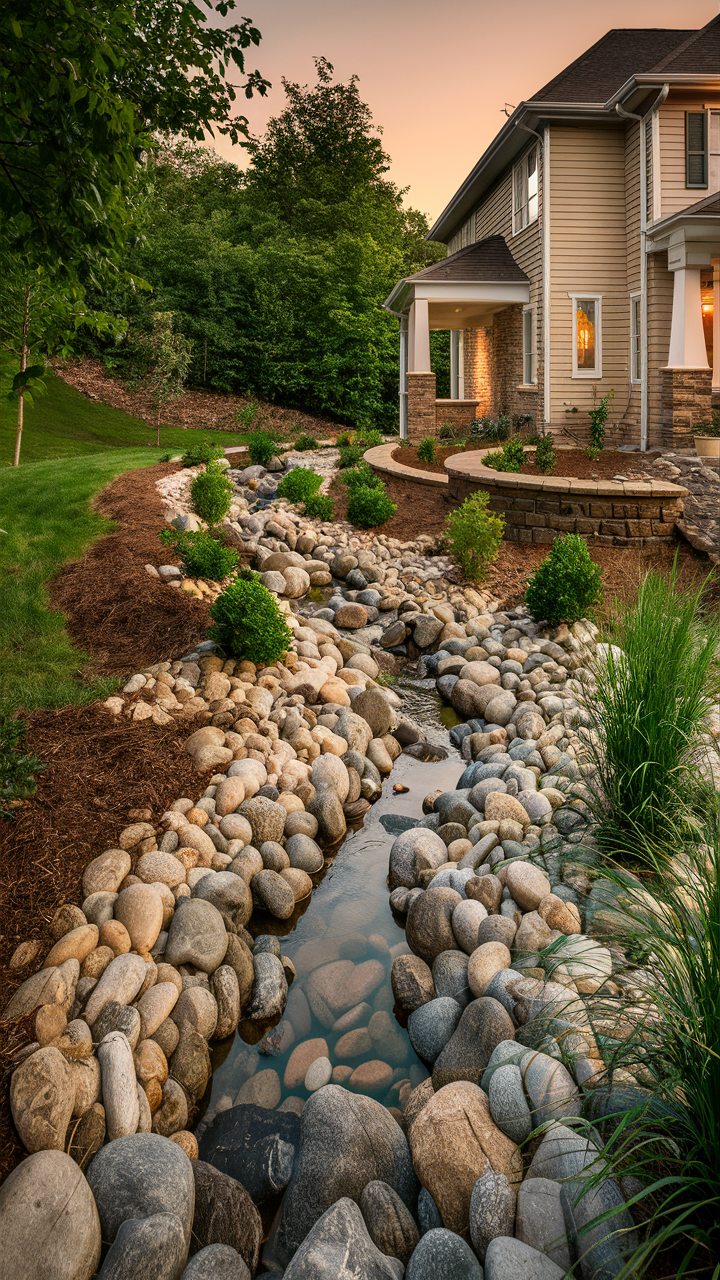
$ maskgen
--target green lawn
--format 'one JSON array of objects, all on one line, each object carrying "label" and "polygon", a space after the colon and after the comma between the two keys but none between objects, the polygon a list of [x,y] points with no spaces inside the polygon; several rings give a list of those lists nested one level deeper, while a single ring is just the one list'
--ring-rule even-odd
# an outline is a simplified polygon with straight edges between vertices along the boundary
[{"label": "green lawn", "polygon": [[[147,465],[166,452],[184,450],[198,435],[197,431],[165,426],[161,427],[161,453],[154,449],[155,430],[137,418],[109,406],[89,400],[48,370],[46,395],[38,396],[33,407],[26,406],[21,452],[21,465],[50,459],[103,454],[111,450],[147,447]],[[9,361],[5,357],[0,364],[0,467],[11,464],[14,451],[17,416],[16,404],[7,401]],[[247,442],[247,433],[222,432],[224,447]]]},{"label": "green lawn", "polygon": [[50,708],[83,703],[108,695],[115,681],[84,682],[79,674],[87,657],[74,646],[66,630],[63,615],[48,609],[46,583],[64,563],[80,557],[91,543],[114,526],[88,506],[95,494],[124,471],[149,465],[157,460],[158,450],[137,448],[108,450],[57,461],[33,462],[0,471],[0,566],[2,602],[0,612],[0,713],[17,709]]}]

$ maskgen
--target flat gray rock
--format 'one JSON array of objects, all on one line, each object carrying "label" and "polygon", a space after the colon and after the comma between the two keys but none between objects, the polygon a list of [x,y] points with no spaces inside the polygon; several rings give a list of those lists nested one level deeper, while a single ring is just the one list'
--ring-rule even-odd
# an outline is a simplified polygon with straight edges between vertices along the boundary
[{"label": "flat gray rock", "polygon": [[379,1250],[369,1236],[359,1208],[353,1200],[343,1196],[320,1217],[298,1249],[284,1274],[283,1280],[403,1280],[403,1266],[397,1259],[388,1257]]},{"label": "flat gray rock", "polygon": [[516,1239],[505,1237],[499,1237],[490,1242],[486,1253],[484,1272],[485,1280],[563,1280],[565,1272],[545,1255]]},{"label": "flat gray rock", "polygon": [[98,1280],[178,1280],[182,1272],[188,1251],[183,1225],[177,1217],[171,1214],[162,1213],[145,1218],[130,1218],[120,1225],[114,1242],[108,1252],[98,1275]]},{"label": "flat gray rock", "polygon": [[441,1227],[427,1232],[422,1238],[411,1256],[405,1272],[405,1280],[477,1280],[483,1280],[483,1270],[477,1258],[464,1240],[460,1236],[449,1230]]},{"label": "flat gray rock", "polygon": [[545,1254],[566,1272],[573,1261],[566,1230],[565,1218],[561,1201],[562,1184],[543,1178],[529,1178],[522,1183],[517,1196],[515,1233],[516,1238]]},{"label": "flat gray rock", "polygon": [[95,1202],[86,1178],[74,1160],[61,1151],[45,1150],[31,1155],[16,1166],[0,1188],[0,1275],[6,1280],[90,1280],[99,1265],[101,1253],[101,1226]]},{"label": "flat gray rock", "polygon": [[102,1148],[89,1164],[86,1178],[95,1199],[101,1223],[103,1240],[112,1244],[122,1223],[131,1218],[143,1218],[165,1213],[176,1216],[182,1222],[186,1241],[189,1245],[194,1203],[194,1185],[192,1165],[184,1151],[175,1143],[157,1134],[136,1134],[118,1139]]}]

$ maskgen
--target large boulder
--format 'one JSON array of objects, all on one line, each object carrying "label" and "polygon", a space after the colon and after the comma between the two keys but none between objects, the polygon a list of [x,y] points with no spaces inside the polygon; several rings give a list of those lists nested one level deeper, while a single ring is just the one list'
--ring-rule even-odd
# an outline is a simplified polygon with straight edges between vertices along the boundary
[{"label": "large boulder", "polygon": [[291,1112],[281,1112],[254,1105],[239,1105],[218,1113],[212,1123],[200,1138],[199,1153],[203,1160],[240,1182],[257,1205],[285,1188],[291,1177],[295,1155],[299,1143],[300,1117]]},{"label": "large boulder", "polygon": [[430,965],[441,952],[455,949],[456,945],[451,922],[454,908],[462,899],[460,894],[448,887],[431,888],[418,895],[410,905],[406,922],[406,939],[411,950]]},{"label": "large boulder", "polygon": [[424,828],[415,827],[401,833],[395,840],[391,848],[389,862],[389,882],[391,890],[402,885],[412,889],[416,884],[421,870],[439,867],[447,861],[447,849],[443,840],[436,833]]},{"label": "large boulder", "polygon": [[31,1155],[12,1170],[0,1189],[0,1278],[7,1280],[90,1280],[99,1266],[101,1251],[101,1226],[94,1198],[86,1179],[76,1162],[62,1151],[44,1150]]},{"label": "large boulder", "polygon": [[284,1280],[383,1280],[402,1280],[404,1267],[397,1259],[388,1257],[375,1245],[369,1235],[359,1208],[350,1198],[343,1197],[326,1210],[308,1233],[284,1274]]},{"label": "large boulder", "polygon": [[301,1119],[301,1141],[295,1170],[284,1199],[274,1248],[281,1265],[286,1265],[322,1214],[339,1199],[346,1196],[357,1203],[369,1181],[382,1180],[396,1192],[411,1211],[417,1197],[417,1183],[405,1135],[384,1106],[369,1097],[356,1095],[332,1084],[319,1089],[306,1102]]},{"label": "large boulder", "polygon": [[230,1246],[241,1255],[253,1276],[257,1267],[262,1236],[262,1223],[258,1212],[245,1188],[235,1179],[199,1159],[192,1162],[195,1190],[195,1210],[193,1224],[193,1242],[200,1247],[217,1243]]},{"label": "large boulder", "polygon": [[87,1171],[87,1179],[98,1209],[103,1241],[113,1243],[123,1222],[129,1219],[147,1218],[164,1213],[177,1217],[182,1224],[187,1246],[190,1242],[195,1196],[191,1162],[179,1145],[160,1135],[143,1133],[120,1138],[103,1147],[91,1161]]},{"label": "large boulder", "polygon": [[182,1224],[176,1216],[166,1213],[162,1213],[139,1219],[131,1218],[122,1223],[98,1275],[98,1280],[179,1280],[188,1252]]}]

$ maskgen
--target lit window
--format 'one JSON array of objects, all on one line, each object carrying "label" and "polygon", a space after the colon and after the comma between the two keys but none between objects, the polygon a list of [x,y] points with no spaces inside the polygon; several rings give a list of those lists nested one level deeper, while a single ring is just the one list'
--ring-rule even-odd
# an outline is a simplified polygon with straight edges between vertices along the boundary
[{"label": "lit window", "polygon": [[599,378],[601,374],[601,296],[571,295],[573,309],[573,377]]},{"label": "lit window", "polygon": [[534,341],[534,328],[532,307],[523,310],[522,319],[523,361],[523,384],[527,385],[535,383],[536,379]]},{"label": "lit window", "polygon": [[706,189],[708,185],[708,143],[707,112],[686,112],[686,188]]},{"label": "lit window", "polygon": [[636,295],[631,298],[631,382],[636,383],[641,381],[642,358],[641,353],[641,295]]},{"label": "lit window", "polygon": [[513,235],[517,233],[538,218],[538,184],[537,147],[533,147],[513,169]]}]

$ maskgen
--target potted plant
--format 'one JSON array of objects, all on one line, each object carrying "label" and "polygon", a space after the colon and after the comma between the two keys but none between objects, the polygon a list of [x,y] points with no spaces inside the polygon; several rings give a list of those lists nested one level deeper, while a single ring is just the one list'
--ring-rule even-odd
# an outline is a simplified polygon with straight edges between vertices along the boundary
[{"label": "potted plant", "polygon": [[720,459],[720,411],[715,410],[712,415],[712,420],[700,424],[694,428],[694,443],[698,457],[705,458]]}]

